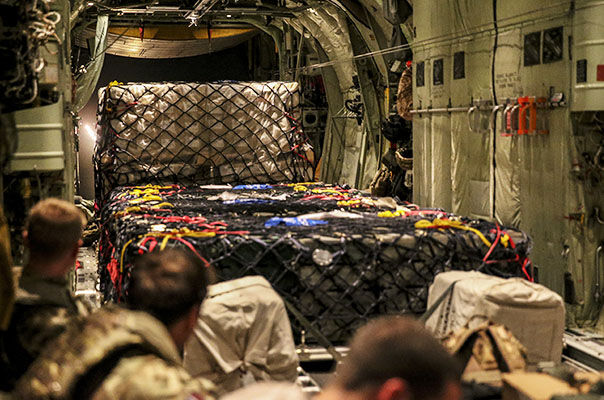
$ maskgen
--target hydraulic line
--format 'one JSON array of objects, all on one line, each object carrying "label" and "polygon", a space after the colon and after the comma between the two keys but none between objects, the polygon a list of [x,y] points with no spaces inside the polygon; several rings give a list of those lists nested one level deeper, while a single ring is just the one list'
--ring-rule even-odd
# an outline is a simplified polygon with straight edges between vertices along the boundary
[{"label": "hydraulic line", "polygon": [[[496,93],[496,81],[495,76],[496,56],[498,45],[498,38],[497,7],[497,0],[493,0],[493,14],[494,36],[494,41],[492,53],[491,80],[493,103],[495,107],[498,105]],[[496,211],[496,156],[496,140],[497,136],[496,131],[496,123],[493,124],[492,132],[491,171],[491,217],[495,219]]]}]

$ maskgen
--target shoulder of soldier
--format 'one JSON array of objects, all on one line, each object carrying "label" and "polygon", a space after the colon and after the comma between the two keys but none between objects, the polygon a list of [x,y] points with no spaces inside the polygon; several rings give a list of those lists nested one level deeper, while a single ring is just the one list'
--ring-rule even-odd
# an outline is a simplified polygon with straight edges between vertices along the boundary
[{"label": "shoulder of soldier", "polygon": [[34,306],[16,305],[11,322],[14,327],[15,334],[19,336],[21,343],[34,347],[42,347],[50,340],[56,337],[65,330],[72,316],[65,308],[51,305],[38,305]]},{"label": "shoulder of soldier", "polygon": [[166,400],[177,399],[181,400],[192,399],[214,400],[216,398],[214,385],[210,381],[191,377],[183,367],[168,362],[154,355],[143,355],[122,359],[113,369],[93,396],[93,400],[124,399],[159,399]]},{"label": "shoulder of soldier", "polygon": [[59,278],[45,278],[29,274],[21,277],[16,294],[15,304],[22,307],[35,311],[39,309],[44,310],[64,308],[68,314],[75,315],[85,315],[89,314],[89,308],[80,301],[74,297],[67,287],[67,281]]},{"label": "shoulder of soldier", "polygon": [[70,320],[70,315],[64,308],[50,305],[33,305],[16,304],[7,330],[0,335],[1,344],[0,365],[3,377],[6,382],[12,381],[11,386],[17,378],[24,373],[33,360],[37,358],[46,346],[65,331]]},{"label": "shoulder of soldier", "polygon": [[84,317],[89,312],[82,307],[78,306],[76,314],[71,310],[64,307],[51,304],[21,304],[17,303],[15,305],[7,333],[7,335],[12,335],[17,342],[22,346],[24,350],[35,358],[46,345],[49,342],[57,337],[64,332],[72,321]]}]

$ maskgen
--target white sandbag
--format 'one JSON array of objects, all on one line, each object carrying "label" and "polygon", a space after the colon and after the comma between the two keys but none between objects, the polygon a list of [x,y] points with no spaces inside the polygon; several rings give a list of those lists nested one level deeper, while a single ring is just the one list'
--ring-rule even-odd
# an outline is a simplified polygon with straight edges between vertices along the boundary
[{"label": "white sandbag", "polygon": [[232,391],[255,381],[285,381],[294,382],[297,377],[298,357],[296,352],[289,320],[283,301],[263,276],[248,276],[241,278],[212,285],[208,288],[208,295],[202,304],[194,332],[185,345],[184,356],[184,365],[190,374],[212,380],[220,394]]},{"label": "white sandbag", "polygon": [[455,282],[453,290],[444,300],[426,322],[426,326],[438,337],[442,337],[467,325],[474,327],[487,320],[506,325],[526,348],[529,364],[541,361],[560,361],[562,349],[562,340],[565,321],[565,312],[563,300],[558,294],[541,285],[529,282],[520,278],[503,279],[474,271],[451,271],[437,275],[429,290],[428,309]]}]

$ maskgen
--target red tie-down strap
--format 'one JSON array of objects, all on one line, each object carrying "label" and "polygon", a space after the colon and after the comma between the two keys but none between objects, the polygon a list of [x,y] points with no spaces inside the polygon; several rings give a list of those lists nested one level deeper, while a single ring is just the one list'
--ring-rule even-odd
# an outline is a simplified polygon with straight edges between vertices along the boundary
[{"label": "red tie-down strap", "polygon": [[148,236],[143,239],[143,240],[139,245],[138,254],[140,255],[144,254],[145,244],[148,242],[150,242],[148,249],[148,253],[154,252],[153,251],[157,244],[157,239],[152,236]]},{"label": "red tie-down strap", "polygon": [[210,263],[200,254],[197,251],[191,243],[179,237],[174,237],[172,238],[178,241],[179,241],[187,246],[204,264],[206,268],[210,267]]},{"label": "red tie-down strap", "polygon": [[[529,282],[534,282],[534,276],[528,272],[528,266],[533,264],[529,257],[521,258],[517,253],[515,258],[506,260],[487,260],[496,246],[500,242],[503,235],[507,235],[509,244],[512,249],[517,248],[512,238],[508,235],[506,231],[501,230],[500,226],[496,222],[496,227],[497,235],[496,239],[491,247],[483,259],[486,264],[490,264],[502,262],[517,262],[521,265],[521,269],[524,275]],[[496,230],[491,230],[492,233]]]},{"label": "red tie-down strap", "polygon": [[529,280],[530,282],[534,282],[534,277],[530,274],[528,273],[527,268],[528,265],[532,265],[532,264],[531,260],[527,257],[525,257],[523,262],[522,265],[522,270],[528,281]]},{"label": "red tie-down strap", "polygon": [[118,260],[113,257],[112,257],[106,268],[109,273],[111,280],[115,287],[117,287],[118,282],[118,278],[120,274],[118,264]]}]

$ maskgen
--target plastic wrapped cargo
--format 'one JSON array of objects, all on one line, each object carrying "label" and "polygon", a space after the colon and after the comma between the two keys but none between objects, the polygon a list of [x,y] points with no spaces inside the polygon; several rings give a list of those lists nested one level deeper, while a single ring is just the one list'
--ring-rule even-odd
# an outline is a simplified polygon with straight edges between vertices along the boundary
[{"label": "plastic wrapped cargo", "polygon": [[217,82],[213,83],[141,83],[113,84],[100,90],[98,113],[98,140],[95,154],[96,192],[101,199],[117,185],[156,183],[204,184],[211,183],[268,183],[306,181],[313,177],[312,150],[299,122],[301,115],[299,86],[297,82]]}]

